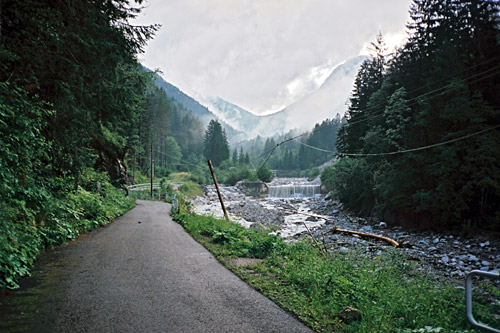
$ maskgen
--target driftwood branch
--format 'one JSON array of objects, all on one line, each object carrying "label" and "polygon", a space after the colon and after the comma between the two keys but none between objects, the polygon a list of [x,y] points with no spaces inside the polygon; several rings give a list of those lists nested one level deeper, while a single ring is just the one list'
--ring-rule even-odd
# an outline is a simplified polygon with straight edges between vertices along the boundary
[{"label": "driftwood branch", "polygon": [[329,230],[333,233],[336,232],[341,232],[359,235],[361,236],[374,238],[386,241],[395,246],[396,248],[401,247],[401,244],[394,240],[390,238],[378,235],[367,233],[349,230],[334,227]]},{"label": "driftwood branch", "polygon": [[307,231],[315,243],[318,249],[320,249],[321,253],[324,254],[325,254],[325,250],[321,248],[317,240],[312,233],[305,222],[304,221],[300,221],[297,223],[302,223],[305,227]]}]

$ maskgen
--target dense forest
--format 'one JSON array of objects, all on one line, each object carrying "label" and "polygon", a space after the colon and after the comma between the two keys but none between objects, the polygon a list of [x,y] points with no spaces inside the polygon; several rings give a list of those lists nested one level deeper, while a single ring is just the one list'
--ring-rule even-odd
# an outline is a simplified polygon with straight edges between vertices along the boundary
[{"label": "dense forest", "polygon": [[409,40],[392,55],[387,55],[381,35],[373,45],[374,57],[362,65],[356,79],[347,114],[347,122],[341,127],[337,144],[341,159],[333,168],[328,168],[322,175],[322,181],[337,193],[346,206],[358,212],[377,215],[393,223],[410,225],[423,228],[461,228],[468,231],[477,228],[500,230],[500,130],[500,25],[500,6],[493,0],[446,1],[430,0],[414,0],[410,10],[411,20],[407,26]]},{"label": "dense forest", "polygon": [[17,278],[28,273],[28,268],[42,249],[75,237],[79,233],[108,222],[131,207],[133,203],[111,184],[120,187],[126,182],[125,157],[130,150],[139,147],[138,125],[152,102],[151,75],[139,70],[137,56],[159,26],[132,26],[128,21],[140,12],[125,0],[109,1],[85,1],[3,0],[0,4],[0,227],[0,287],[15,287]]},{"label": "dense forest", "polygon": [[263,162],[280,177],[294,177],[301,176],[314,177],[319,175],[319,171],[318,166],[334,158],[336,151],[337,134],[345,119],[342,119],[338,113],[334,119],[327,119],[315,125],[311,131],[307,132],[299,132],[296,130],[292,130],[285,134],[266,138],[258,136],[254,139],[236,143],[233,153],[233,160],[237,160],[241,161],[245,154],[249,156],[247,159],[251,159],[254,166],[259,167]]},{"label": "dense forest", "polygon": [[[128,168],[132,175],[141,174],[150,174],[152,160],[154,164],[154,175],[158,177],[166,177],[170,172],[189,170],[190,164],[199,162],[203,154],[203,134],[205,130],[201,121],[196,117],[190,114],[183,106],[167,96],[164,90],[155,86],[150,86],[146,94],[143,110],[138,120],[138,126],[133,128],[131,134],[133,138],[130,152],[127,156]],[[134,183],[134,178],[129,180]]]}]

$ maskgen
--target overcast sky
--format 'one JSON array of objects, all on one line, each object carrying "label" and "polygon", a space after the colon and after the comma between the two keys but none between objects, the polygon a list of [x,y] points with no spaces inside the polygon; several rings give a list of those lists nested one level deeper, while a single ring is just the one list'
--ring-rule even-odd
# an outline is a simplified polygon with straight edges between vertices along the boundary
[{"label": "overcast sky", "polygon": [[148,45],[144,54],[140,55],[140,60],[146,67],[162,70],[164,79],[175,85],[188,94],[200,100],[218,96],[257,114],[264,114],[279,110],[316,89],[330,73],[334,66],[354,56],[367,53],[367,46],[374,41],[377,33],[382,32],[389,47],[400,44],[404,38],[410,0],[148,0],[142,14],[133,24],[161,24],[162,28]]}]

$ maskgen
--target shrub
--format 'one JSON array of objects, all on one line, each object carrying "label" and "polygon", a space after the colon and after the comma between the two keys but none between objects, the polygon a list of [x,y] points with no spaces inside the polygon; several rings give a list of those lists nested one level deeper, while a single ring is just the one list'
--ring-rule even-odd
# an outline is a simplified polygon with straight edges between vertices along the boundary
[{"label": "shrub", "polygon": [[270,182],[274,178],[274,174],[273,173],[267,164],[264,164],[258,169],[257,174],[258,178],[263,182]]},{"label": "shrub", "polygon": [[256,174],[248,165],[244,164],[242,164],[228,171],[227,175],[223,179],[223,183],[227,185],[233,186],[234,185],[239,181],[243,180],[250,181],[257,181],[258,179]]},{"label": "shrub", "polygon": [[[49,195],[41,197],[41,210],[25,209],[30,214],[24,214],[24,220],[19,220],[19,208],[9,214],[10,219],[0,219],[0,228],[2,232],[0,236],[0,289],[10,288],[14,289],[18,287],[17,281],[22,277],[30,274],[30,268],[41,251],[46,248],[55,246],[69,240],[75,239],[80,233],[89,231],[101,225],[108,223],[134,206],[134,200],[125,197],[124,192],[112,186],[106,179],[107,175],[87,171],[82,174],[82,184],[88,188],[94,188],[96,177],[103,180],[100,193],[92,192],[80,186],[76,192],[67,192],[59,198]],[[0,209],[4,205],[0,202]],[[9,216],[4,213],[4,217]]]},{"label": "shrub", "polygon": [[375,204],[373,189],[373,172],[365,159],[347,158],[343,158],[336,163],[333,167],[326,167],[321,174],[321,181],[328,191],[333,191],[346,206],[351,209],[362,214],[368,214]]}]

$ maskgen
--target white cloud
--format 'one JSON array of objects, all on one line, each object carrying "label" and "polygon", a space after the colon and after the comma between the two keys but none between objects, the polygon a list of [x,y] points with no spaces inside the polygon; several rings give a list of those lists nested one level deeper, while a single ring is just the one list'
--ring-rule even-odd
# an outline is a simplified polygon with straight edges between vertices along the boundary
[{"label": "white cloud", "polygon": [[254,112],[260,114],[278,110],[317,88],[332,70],[333,66],[359,53],[381,30],[390,45],[399,36],[403,36],[410,0],[240,0],[150,0],[137,22],[142,24],[162,23],[162,29],[146,48],[146,53],[140,57],[146,66],[162,70],[167,80],[193,96],[219,96]]}]

